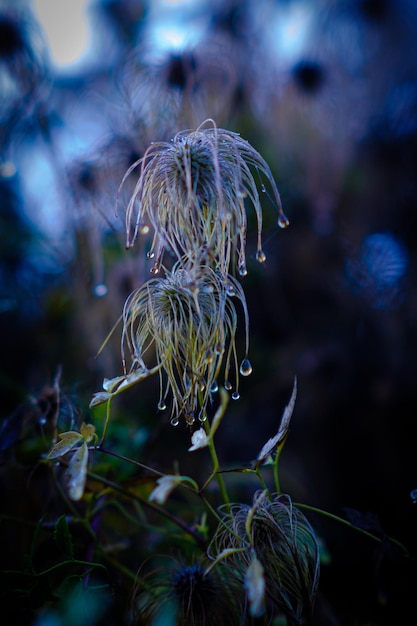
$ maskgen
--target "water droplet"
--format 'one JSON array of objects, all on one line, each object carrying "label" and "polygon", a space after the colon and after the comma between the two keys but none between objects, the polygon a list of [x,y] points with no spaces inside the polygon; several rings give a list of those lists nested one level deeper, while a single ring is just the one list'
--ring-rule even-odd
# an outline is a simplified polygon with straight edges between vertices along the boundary
[{"label": "water droplet", "polygon": [[237,391],[236,391],[232,393],[231,398],[234,400],[238,400],[240,397],[240,393]]},{"label": "water droplet", "polygon": [[284,215],[286,214],[281,213],[278,218],[278,226],[281,228],[287,228],[289,225],[289,219]]},{"label": "water droplet", "polygon": [[245,264],[242,263],[239,267],[238,269],[239,275],[243,277],[247,275],[248,273],[247,269]]},{"label": "water droplet", "polygon": [[211,350],[207,350],[205,356],[205,362],[208,364],[213,362],[214,356],[212,351]]},{"label": "water droplet", "polygon": [[247,197],[247,192],[244,186],[239,187],[239,188],[237,193],[238,197],[244,198]]},{"label": "water droplet", "polygon": [[45,416],[41,416],[38,421],[39,425],[42,426],[46,425],[47,423],[47,418]]},{"label": "water droplet", "polygon": [[246,358],[242,360],[240,367],[240,374],[243,376],[249,376],[252,372],[253,370],[250,361]]},{"label": "water droplet", "polygon": [[161,400],[158,404],[157,406],[158,410],[162,411],[166,410],[167,407],[166,406],[165,402]]},{"label": "water droplet", "polygon": [[159,267],[156,263],[151,269],[150,272],[153,274],[158,274],[159,272]]},{"label": "water droplet", "polygon": [[155,256],[153,251],[152,250],[148,252],[147,251],[146,257],[147,259],[151,259]]},{"label": "water droplet", "polygon": [[190,412],[185,414],[185,419],[188,425],[190,425],[194,424],[195,420],[194,412]]},{"label": "water droplet", "polygon": [[410,497],[412,501],[413,504],[416,504],[417,502],[417,489],[413,489],[410,493]]},{"label": "water droplet", "polygon": [[199,417],[199,421],[201,422],[205,422],[207,419],[207,415],[204,411],[204,413],[200,413]]},{"label": "water droplet", "polygon": [[150,230],[149,226],[144,224],[139,229],[139,234],[144,235],[148,234]]},{"label": "water droplet", "polygon": [[171,425],[175,427],[179,425],[179,421],[178,417],[173,417],[170,421]]},{"label": "water droplet", "polygon": [[108,292],[108,288],[106,284],[102,283],[99,283],[94,286],[93,292],[96,297],[102,297],[106,296]]},{"label": "water droplet", "polygon": [[232,297],[236,295],[236,292],[234,286],[230,283],[229,283],[226,288],[226,292],[228,296]]},{"label": "water droplet", "polygon": [[264,184],[262,182],[261,187],[261,191],[264,193],[266,193],[266,188]]},{"label": "water droplet", "polygon": [[218,390],[218,385],[217,381],[213,381],[210,388],[210,392],[212,393],[216,393]]},{"label": "water droplet", "polygon": [[228,391],[230,391],[232,389],[232,385],[229,381],[225,381],[224,384],[224,388]]},{"label": "water droplet", "polygon": [[258,250],[256,254],[256,260],[261,263],[264,263],[266,260],[266,256],[264,252],[262,250]]}]

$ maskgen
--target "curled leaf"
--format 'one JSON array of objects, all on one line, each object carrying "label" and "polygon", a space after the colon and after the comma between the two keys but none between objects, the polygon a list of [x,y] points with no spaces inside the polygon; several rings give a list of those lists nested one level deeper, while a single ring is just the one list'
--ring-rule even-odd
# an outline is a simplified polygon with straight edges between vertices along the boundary
[{"label": "curled leaf", "polygon": [[187,451],[193,451],[207,446],[209,442],[209,439],[204,429],[200,428],[193,433],[191,440],[192,445]]},{"label": "curled leaf", "polygon": [[259,453],[255,462],[255,466],[259,467],[261,465],[265,463],[268,458],[277,448],[280,444],[284,442],[288,434],[290,421],[291,419],[295,404],[297,391],[297,380],[295,377],[291,398],[283,413],[278,431],[276,435],[268,440]]},{"label": "curled leaf", "polygon": [[103,382],[103,389],[111,395],[119,392],[127,388],[145,378],[152,372],[146,368],[139,368],[128,374],[121,376],[116,377],[111,379],[105,378]]},{"label": "curled leaf", "polygon": [[181,476],[173,475],[167,475],[160,477],[157,481],[157,485],[151,493],[149,497],[149,501],[155,501],[159,504],[164,504],[169,495],[182,480]]},{"label": "curled leaf", "polygon": [[90,400],[89,408],[92,408],[108,401],[112,394],[107,392],[98,392],[93,395],[93,397],[91,401]]}]

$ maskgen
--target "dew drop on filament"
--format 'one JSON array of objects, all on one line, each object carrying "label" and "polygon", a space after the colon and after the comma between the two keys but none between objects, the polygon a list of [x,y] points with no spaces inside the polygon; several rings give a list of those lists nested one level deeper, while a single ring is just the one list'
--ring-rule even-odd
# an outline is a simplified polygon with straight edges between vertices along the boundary
[{"label": "dew drop on filament", "polygon": [[216,393],[218,390],[218,385],[217,381],[213,381],[210,388],[210,392],[212,393]]},{"label": "dew drop on filament", "polygon": [[178,417],[173,417],[170,421],[171,425],[175,427],[179,425],[179,421]]},{"label": "dew drop on filament", "polygon": [[287,228],[289,225],[289,219],[284,215],[286,214],[281,213],[278,218],[278,226],[281,228]]},{"label": "dew drop on filament", "polygon": [[256,258],[258,262],[263,263],[266,261],[266,257],[265,253],[261,250],[258,250],[256,254]]},{"label": "dew drop on filament", "polygon": [[163,411],[166,409],[166,405],[164,401],[161,400],[158,404],[157,406],[158,410]]},{"label": "dew drop on filament", "polygon": [[224,384],[224,386],[225,390],[230,391],[232,389],[232,385],[229,381],[225,381]]},{"label": "dew drop on filament", "polygon": [[234,400],[238,400],[240,397],[240,393],[237,391],[236,391],[232,393],[231,398]]},{"label": "dew drop on filament", "polygon": [[243,277],[247,275],[248,273],[247,269],[245,264],[241,264],[238,269],[239,275]]},{"label": "dew drop on filament", "polygon": [[249,376],[252,372],[253,371],[252,366],[249,360],[250,359],[245,358],[241,363],[240,368],[240,374],[243,376]]},{"label": "dew drop on filament", "polygon": [[151,251],[147,252],[146,257],[147,259],[151,259],[154,258],[154,253],[151,249]]}]

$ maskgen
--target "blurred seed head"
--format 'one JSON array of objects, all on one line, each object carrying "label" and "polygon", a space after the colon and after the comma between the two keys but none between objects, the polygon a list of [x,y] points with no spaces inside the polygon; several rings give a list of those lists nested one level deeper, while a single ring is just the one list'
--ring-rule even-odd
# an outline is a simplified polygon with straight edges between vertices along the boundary
[{"label": "blurred seed head", "polygon": [[294,507],[289,496],[284,494],[269,498],[265,492],[257,493],[254,497],[252,506],[241,504],[232,504],[229,510],[224,511],[222,524],[220,524],[209,548],[209,553],[214,559],[225,550],[244,549],[238,552],[232,552],[224,561],[241,581],[245,581],[248,570],[252,564],[254,554],[262,565],[265,584],[265,596],[267,600],[267,612],[275,614],[278,609],[286,616],[288,623],[293,625],[300,624],[302,619],[311,617],[315,594],[317,589],[319,574],[319,553],[317,541],[312,527],[301,511]]},{"label": "blurred seed head", "polygon": [[208,572],[201,561],[190,565],[175,561],[172,567],[164,567],[144,577],[135,599],[135,625],[140,626],[168,623],[173,626],[231,626],[243,626],[246,622],[241,621],[242,605],[242,594],[235,581],[220,568]]},{"label": "blurred seed head", "polygon": [[408,264],[408,255],[404,244],[390,233],[372,233],[364,238],[358,254],[346,261],[346,271],[348,279],[355,292],[362,297],[374,309],[388,309],[398,305]]},{"label": "blurred seed head", "polygon": [[0,10],[0,114],[2,123],[5,115],[17,116],[16,106],[20,116],[25,116],[28,112],[22,107],[30,107],[32,104],[29,97],[33,97],[39,88],[44,85],[47,72],[46,47],[39,27],[37,22],[29,10]]},{"label": "blurred seed head", "polygon": [[310,60],[301,60],[292,68],[292,77],[295,83],[300,90],[307,94],[315,94],[319,92],[325,81],[325,71],[324,66],[316,61]]},{"label": "blurred seed head", "polygon": [[[236,54],[229,38],[199,31],[205,29],[201,19],[198,25],[188,24],[186,19],[182,20],[180,32],[176,33],[174,24],[167,28],[165,19],[161,18],[167,31],[159,31],[160,25],[157,17],[148,20],[140,45],[136,46],[128,55],[124,55],[116,72],[116,82],[125,102],[124,107],[129,113],[128,119],[136,129],[140,126],[143,133],[155,140],[169,138],[175,129],[192,127],[210,115],[219,120],[228,119],[233,101],[235,88],[238,81],[235,60]],[[185,41],[169,41],[177,38]]]}]

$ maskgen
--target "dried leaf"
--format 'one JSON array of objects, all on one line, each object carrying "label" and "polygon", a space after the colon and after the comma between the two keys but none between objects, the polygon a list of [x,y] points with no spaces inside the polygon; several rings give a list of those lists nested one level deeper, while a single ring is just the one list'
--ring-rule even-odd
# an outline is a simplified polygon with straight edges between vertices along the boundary
[{"label": "dried leaf", "polygon": [[91,401],[90,400],[89,408],[92,408],[108,401],[112,394],[107,392],[98,392],[93,395],[93,397]]},{"label": "dried leaf", "polygon": [[164,504],[169,495],[182,480],[181,476],[173,475],[166,475],[161,477],[157,481],[157,485],[151,493],[149,497],[149,501],[155,501],[159,504]]},{"label": "dried leaf", "polygon": [[265,581],[264,576],[264,569],[260,561],[255,555],[247,569],[244,581],[244,586],[247,592],[250,608],[250,614],[254,617],[258,617],[263,614],[264,610]]},{"label": "dried leaf", "polygon": [[83,439],[87,444],[91,443],[91,442],[96,436],[95,430],[96,430],[94,425],[84,423],[81,425],[80,432]]},{"label": "dried leaf", "polygon": [[63,456],[73,448],[78,443],[84,439],[81,434],[75,431],[68,431],[63,433],[59,434],[61,441],[57,442],[50,451],[48,455],[48,459],[54,459]]},{"label": "dried leaf", "polygon": [[192,446],[187,451],[193,451],[207,446],[209,442],[209,439],[204,429],[200,428],[193,433],[191,440]]},{"label": "dried leaf", "polygon": [[74,452],[68,467],[66,474],[68,481],[67,485],[70,498],[75,501],[80,500],[84,492],[87,474],[88,450],[87,444],[83,441],[82,445]]},{"label": "dried leaf", "polygon": [[277,434],[268,440],[258,455],[255,464],[257,466],[262,465],[268,458],[285,439],[287,436],[290,422],[295,405],[297,390],[297,379],[295,378],[291,397],[289,402],[284,411]]}]

